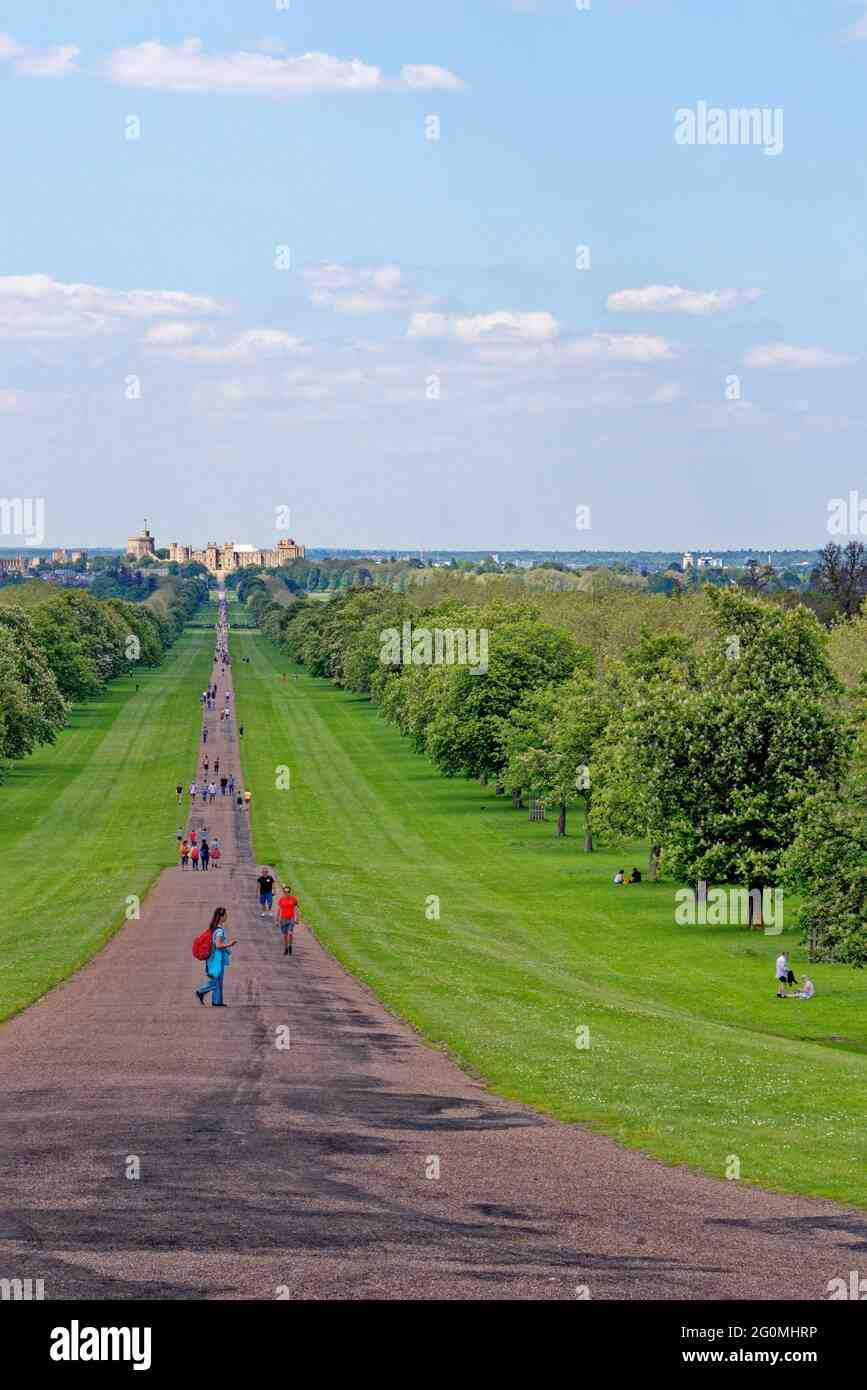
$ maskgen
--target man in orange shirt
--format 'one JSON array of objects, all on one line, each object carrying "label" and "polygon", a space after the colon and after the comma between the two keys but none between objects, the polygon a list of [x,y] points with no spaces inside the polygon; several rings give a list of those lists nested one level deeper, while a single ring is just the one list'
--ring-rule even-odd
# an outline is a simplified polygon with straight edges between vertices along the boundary
[{"label": "man in orange shirt", "polygon": [[278,900],[278,916],[280,929],[283,935],[284,945],[284,955],[292,953],[294,927],[298,918],[298,900],[292,893],[290,884],[283,884],[282,894]]}]

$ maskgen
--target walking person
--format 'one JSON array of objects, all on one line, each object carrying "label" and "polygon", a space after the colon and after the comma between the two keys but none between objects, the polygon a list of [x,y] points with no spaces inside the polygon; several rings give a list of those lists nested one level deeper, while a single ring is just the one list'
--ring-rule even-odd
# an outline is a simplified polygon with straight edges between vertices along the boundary
[{"label": "walking person", "polygon": [[207,840],[203,838],[201,846],[201,863],[202,871],[207,872],[209,867],[210,855],[210,847]]},{"label": "walking person", "polygon": [[197,844],[193,844],[190,853],[193,871],[197,871],[199,867],[200,850]]},{"label": "walking person", "polygon": [[220,779],[220,790],[221,796],[225,797],[227,789],[228,782],[228,778],[224,775]]},{"label": "walking person", "polygon": [[282,892],[277,904],[279,927],[283,936],[284,948],[284,955],[292,955],[294,928],[298,920],[298,899],[292,894],[291,887],[288,883],[283,885]]},{"label": "walking person", "polygon": [[208,733],[208,729],[205,725],[203,732],[203,743],[207,745]]},{"label": "walking person", "polygon": [[190,783],[189,792],[191,803],[195,803],[196,798],[197,794],[197,784],[195,782]]},{"label": "walking person", "polygon": [[214,869],[219,868],[222,855],[218,842],[215,840],[212,845],[210,858],[213,864]]},{"label": "walking person", "polygon": [[180,846],[180,860],[182,870],[186,870],[189,862],[189,845],[185,839]]},{"label": "walking person", "polygon": [[229,795],[233,795],[235,790],[235,781],[234,774],[231,774],[229,779],[228,788]]},{"label": "walking person", "polygon": [[176,786],[177,802],[178,806],[182,805],[183,792],[183,788],[182,784],[177,784]]},{"label": "walking person", "polygon": [[224,974],[230,960],[231,948],[237,944],[235,940],[227,942],[224,924],[228,913],[224,907],[218,907],[214,912],[210,925],[211,937],[211,950],[205,965],[208,982],[195,990],[200,1004],[204,1005],[204,995],[212,993],[212,1007],[224,1007],[223,992],[223,984]]},{"label": "walking person", "polygon": [[217,793],[217,787],[215,782],[212,780],[209,786],[209,791],[210,797],[212,801],[216,799]]},{"label": "walking person", "polygon": [[257,879],[261,916],[265,916],[269,914],[272,908],[273,900],[274,879],[267,866],[263,866]]}]

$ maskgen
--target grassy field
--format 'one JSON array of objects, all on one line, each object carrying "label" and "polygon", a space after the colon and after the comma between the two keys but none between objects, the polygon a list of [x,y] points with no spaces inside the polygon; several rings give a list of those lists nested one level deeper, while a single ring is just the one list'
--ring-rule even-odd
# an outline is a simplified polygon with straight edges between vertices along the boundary
[{"label": "grassy field", "polygon": [[88,960],[124,922],[128,894],[142,897],[161,869],[176,860],[175,832],[186,812],[178,812],[174,790],[177,781],[188,784],[195,768],[201,712],[195,695],[207,684],[213,653],[212,633],[187,632],[167,656],[163,665],[114,682],[100,698],[72,708],[69,725],[55,744],[12,766],[7,781],[0,785],[0,861],[3,867],[3,911],[0,927],[0,1019],[20,1010]]},{"label": "grassy field", "polygon": [[[867,972],[821,965],[810,968],[818,993],[810,1003],[775,999],[774,958],[785,946],[800,976],[806,963],[796,927],[775,938],[738,927],[676,926],[672,883],[614,888],[613,871],[645,862],[642,846],[583,855],[577,816],[565,840],[476,784],[445,780],[360,698],[293,671],[263,636],[234,632],[232,642],[239,719],[245,724],[243,755],[257,855],[290,876],[319,939],[390,1006],[502,1094],[591,1127],[670,1162],[686,1162],[722,1178],[738,1158],[742,1181],[867,1205]],[[275,767],[291,767],[291,790],[275,789]],[[589,1028],[589,1047],[577,1048],[581,1028]]]}]

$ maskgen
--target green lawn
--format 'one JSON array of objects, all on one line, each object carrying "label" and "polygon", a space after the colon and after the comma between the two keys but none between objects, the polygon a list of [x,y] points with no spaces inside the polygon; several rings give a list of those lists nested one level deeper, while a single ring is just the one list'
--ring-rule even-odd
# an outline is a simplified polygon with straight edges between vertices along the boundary
[{"label": "green lawn", "polygon": [[72,708],[69,727],[60,734],[57,743],[12,766],[7,780],[0,785],[0,860],[2,864],[3,906],[0,926],[0,1019],[20,1010],[88,960],[124,922],[127,895],[143,896],[162,868],[176,860],[176,829],[187,811],[178,812],[174,788],[178,780],[188,786],[195,768],[201,713],[196,695],[207,685],[213,654],[213,635],[202,631],[185,633],[158,669],[142,669],[131,678],[118,679],[100,698]]},{"label": "green lawn", "polygon": [[[806,961],[794,925],[778,938],[736,927],[676,926],[673,883],[616,888],[610,883],[616,867],[645,863],[642,846],[583,855],[577,816],[563,842],[555,839],[553,822],[534,824],[487,788],[442,778],[361,698],[337,691],[322,679],[280,677],[293,669],[263,636],[233,632],[233,668],[257,855],[293,878],[303,911],[325,945],[396,1011],[507,1097],[519,1099],[568,1121],[579,1121],[670,1162],[688,1162],[722,1178],[732,1155],[738,1156],[742,1180],[867,1205],[867,972],[821,965],[811,968],[818,995],[808,1003],[775,999],[773,961],[784,945],[801,975]],[[283,763],[291,769],[291,789],[277,791],[275,771]],[[590,1047],[576,1048],[576,1028],[589,1027]],[[439,898],[440,920],[427,920],[426,902]]]}]

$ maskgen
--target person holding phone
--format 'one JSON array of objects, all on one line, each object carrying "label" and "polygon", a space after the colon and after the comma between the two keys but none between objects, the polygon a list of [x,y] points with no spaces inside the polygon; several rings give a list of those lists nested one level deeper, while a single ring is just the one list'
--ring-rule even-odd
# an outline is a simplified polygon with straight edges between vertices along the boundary
[{"label": "person holding phone", "polygon": [[205,964],[208,983],[197,988],[196,994],[200,1004],[204,1005],[204,995],[212,993],[212,1007],[225,1007],[223,996],[223,977],[230,960],[231,948],[237,944],[236,940],[227,943],[224,924],[228,915],[225,907],[218,907],[214,912],[210,926],[212,937],[211,951]]}]

